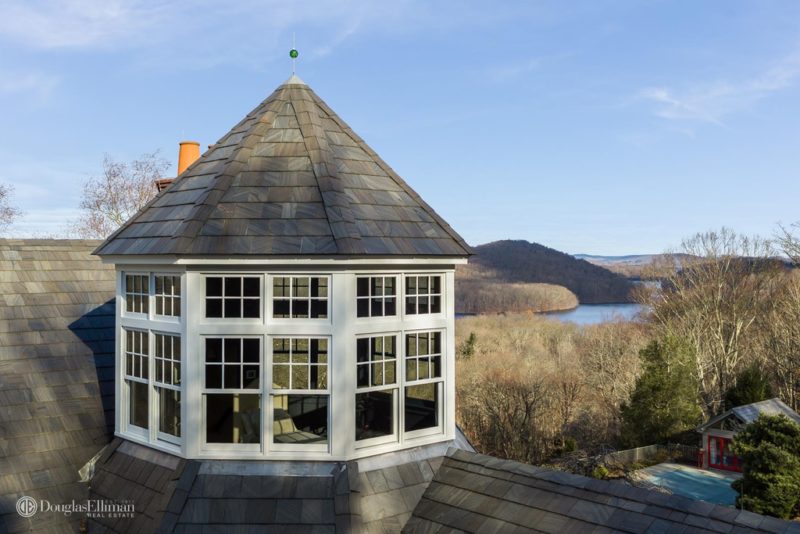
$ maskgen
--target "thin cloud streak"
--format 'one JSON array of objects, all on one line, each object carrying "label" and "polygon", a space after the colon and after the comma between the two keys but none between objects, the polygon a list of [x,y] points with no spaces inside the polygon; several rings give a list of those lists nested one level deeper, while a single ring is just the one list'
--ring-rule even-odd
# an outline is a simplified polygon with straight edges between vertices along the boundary
[{"label": "thin cloud streak", "polygon": [[680,90],[664,87],[653,87],[642,90],[638,96],[655,104],[654,115],[664,119],[674,121],[688,121],[703,122],[722,125],[725,117],[751,106],[772,94],[791,87],[800,75],[800,50],[777,62],[760,74],[750,79],[736,83],[721,81],[694,86],[684,90]]}]

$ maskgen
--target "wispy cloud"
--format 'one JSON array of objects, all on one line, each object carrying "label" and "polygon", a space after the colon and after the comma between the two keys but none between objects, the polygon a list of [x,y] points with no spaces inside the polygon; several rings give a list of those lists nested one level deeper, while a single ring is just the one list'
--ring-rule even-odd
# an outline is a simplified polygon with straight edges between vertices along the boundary
[{"label": "wispy cloud", "polygon": [[26,73],[2,72],[0,75],[0,94],[11,94],[15,95],[22,94],[28,95],[41,102],[49,100],[59,83],[59,79],[51,75],[36,72]]},{"label": "wispy cloud", "polygon": [[528,58],[511,63],[507,63],[502,65],[494,66],[488,69],[487,74],[488,79],[495,83],[503,83],[512,81],[522,76],[540,68],[542,64],[542,58]]},{"label": "wispy cloud", "polygon": [[745,109],[776,92],[783,90],[793,85],[800,76],[800,50],[775,62],[756,76],[736,82],[726,81],[717,81],[689,86],[679,89],[664,87],[649,87],[640,92],[638,96],[655,104],[654,114],[660,118],[676,121],[690,121],[722,124],[725,117],[740,110]]}]

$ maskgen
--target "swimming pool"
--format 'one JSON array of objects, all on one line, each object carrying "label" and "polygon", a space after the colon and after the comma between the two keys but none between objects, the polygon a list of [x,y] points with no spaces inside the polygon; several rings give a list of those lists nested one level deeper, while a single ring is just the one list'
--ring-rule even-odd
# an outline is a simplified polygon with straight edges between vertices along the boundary
[{"label": "swimming pool", "polygon": [[642,476],[650,483],[669,489],[673,494],[681,495],[692,499],[705,501],[710,503],[734,506],[737,492],[732,489],[730,483],[741,475],[731,475],[670,463],[665,463],[640,470],[636,473]]}]

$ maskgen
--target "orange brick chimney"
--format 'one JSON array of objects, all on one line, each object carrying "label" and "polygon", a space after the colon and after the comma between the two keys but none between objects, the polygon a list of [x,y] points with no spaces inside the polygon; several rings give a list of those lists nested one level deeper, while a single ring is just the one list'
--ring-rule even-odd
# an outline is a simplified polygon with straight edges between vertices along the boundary
[{"label": "orange brick chimney", "polygon": [[[190,165],[200,157],[200,152],[199,143],[194,141],[183,141],[179,143],[178,167],[177,174],[179,175],[185,171]],[[174,180],[174,178],[163,178],[165,179],[156,180],[155,182],[158,192],[160,192],[167,188]]]}]

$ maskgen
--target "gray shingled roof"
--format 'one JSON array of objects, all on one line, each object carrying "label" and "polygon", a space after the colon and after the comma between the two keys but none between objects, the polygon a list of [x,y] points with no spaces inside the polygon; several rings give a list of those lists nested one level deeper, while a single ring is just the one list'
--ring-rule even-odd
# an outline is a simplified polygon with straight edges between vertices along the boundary
[{"label": "gray shingled roof", "polygon": [[555,533],[578,532],[627,532],[631,533],[656,532],[747,532],[800,533],[800,523],[785,521],[732,508],[634,487],[620,482],[598,480],[451,448],[403,531],[408,533],[465,532],[550,532]]},{"label": "gray shingled roof", "polygon": [[38,514],[28,521],[15,512],[15,501],[23,494],[57,503],[86,498],[86,487],[79,482],[78,470],[108,441],[113,430],[114,300],[114,269],[91,255],[98,241],[23,239],[12,240],[0,239],[0,532],[38,530],[44,532],[75,532],[78,516],[67,518],[60,514]]},{"label": "gray shingled roof", "polygon": [[732,415],[738,418],[742,423],[747,424],[754,422],[761,415],[783,415],[800,425],[800,415],[778,398],[778,397],[741,406],[735,407],[711,419],[697,428],[698,432],[703,432],[707,428]]},{"label": "gray shingled roof", "polygon": [[205,256],[228,255],[288,255],[465,256],[471,252],[466,242],[299,78],[291,77],[174,181],[170,186],[97,249],[99,255],[190,255]]}]

